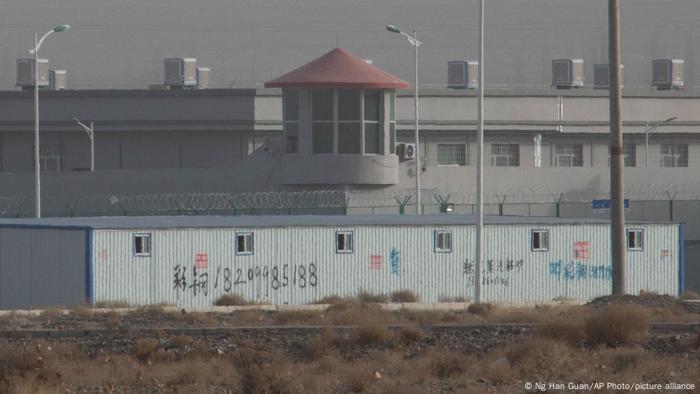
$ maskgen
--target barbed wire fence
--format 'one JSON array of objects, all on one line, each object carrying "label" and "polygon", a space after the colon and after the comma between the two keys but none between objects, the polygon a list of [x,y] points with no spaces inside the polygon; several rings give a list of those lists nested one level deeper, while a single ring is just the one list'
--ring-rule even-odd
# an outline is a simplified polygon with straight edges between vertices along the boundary
[{"label": "barbed wire fence", "polygon": [[[380,214],[412,213],[416,201],[414,189],[395,189],[390,191],[362,190],[279,191],[236,193],[200,193],[132,195],[101,195],[54,198],[47,196],[42,200],[44,216],[116,216],[224,214],[229,215],[262,214]],[[484,193],[484,202],[487,214],[543,216],[587,216],[586,210],[590,211],[592,199],[608,199],[609,194],[584,190],[563,192],[539,188],[532,188]],[[674,205],[685,203],[696,204],[700,210],[700,185],[680,185],[633,185],[625,190],[625,194],[637,211],[648,212],[642,216],[648,217],[651,211],[670,207],[668,218],[673,220]],[[477,194],[453,190],[425,189],[421,191],[424,213],[453,212],[474,213]],[[34,213],[34,198],[27,196],[0,196],[0,217],[31,217]]]}]

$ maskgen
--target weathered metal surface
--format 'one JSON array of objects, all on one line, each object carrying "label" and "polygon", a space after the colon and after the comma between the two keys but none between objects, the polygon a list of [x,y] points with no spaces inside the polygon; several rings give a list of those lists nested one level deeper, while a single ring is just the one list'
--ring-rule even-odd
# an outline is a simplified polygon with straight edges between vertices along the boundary
[{"label": "weathered metal surface", "polygon": [[87,249],[86,230],[49,229],[45,228],[0,228],[0,309],[9,309],[60,305],[69,306],[82,304],[87,298],[86,282],[86,255]]},{"label": "weathered metal surface", "polygon": [[[289,227],[283,228],[94,230],[94,284],[96,301],[124,301],[135,304],[164,303],[185,306],[209,306],[224,293],[237,293],[251,300],[285,304],[310,303],[328,295],[352,296],[361,290],[387,294],[400,289],[413,290],[424,303],[458,297],[473,298],[473,254],[474,231],[472,226],[421,226]],[[534,225],[486,225],[486,244],[483,268],[483,295],[485,301],[540,302],[558,298],[585,300],[611,293],[611,265],[609,259],[609,226],[600,224],[558,225],[554,224]],[[674,295],[678,293],[678,224],[662,225],[634,225],[644,231],[644,251],[628,251],[628,289],[633,295],[643,290]],[[148,257],[133,257],[132,238],[134,233],[152,233],[152,255]],[[236,255],[235,234],[248,231],[254,232],[254,254]],[[452,231],[453,240],[451,253],[435,252],[434,233],[437,228]],[[336,253],[335,236],[339,230],[353,231],[354,251],[348,254]],[[531,251],[531,229],[549,229],[549,251]],[[199,259],[201,268],[194,268]]]}]

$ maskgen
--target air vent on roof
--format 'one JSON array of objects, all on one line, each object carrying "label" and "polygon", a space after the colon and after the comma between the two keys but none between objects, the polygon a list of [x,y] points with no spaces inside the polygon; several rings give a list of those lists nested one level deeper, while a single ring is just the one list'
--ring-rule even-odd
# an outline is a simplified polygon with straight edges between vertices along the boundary
[{"label": "air vent on roof", "polygon": [[[607,64],[594,64],[594,89],[608,89],[609,87],[610,80],[609,65]],[[621,71],[621,86],[623,79],[624,65],[620,65]]]},{"label": "air vent on roof", "polygon": [[[22,58],[16,60],[17,68],[17,75],[16,86],[26,89],[33,88],[35,83],[34,64],[34,59],[30,58]],[[46,59],[38,59],[38,85],[40,88],[49,86],[49,78],[48,74],[49,70],[49,61]]]},{"label": "air vent on roof", "polygon": [[64,90],[66,87],[66,70],[49,70],[49,88],[52,90]]},{"label": "air vent on roof", "polygon": [[684,87],[684,60],[680,59],[652,59],[652,86],[656,86],[658,90],[681,89]]},{"label": "air vent on roof", "polygon": [[578,88],[584,86],[584,68],[583,70],[584,63],[583,59],[556,59],[552,61],[552,85],[560,89]]},{"label": "air vent on roof", "polygon": [[448,61],[448,76],[447,87],[453,89],[474,89],[478,88],[478,62],[472,61]]},{"label": "air vent on roof", "polygon": [[197,84],[196,58],[166,58],[164,61],[164,84],[173,88],[194,88]]},{"label": "air vent on roof", "polygon": [[197,67],[197,89],[207,89],[209,85],[210,68],[206,67]]}]

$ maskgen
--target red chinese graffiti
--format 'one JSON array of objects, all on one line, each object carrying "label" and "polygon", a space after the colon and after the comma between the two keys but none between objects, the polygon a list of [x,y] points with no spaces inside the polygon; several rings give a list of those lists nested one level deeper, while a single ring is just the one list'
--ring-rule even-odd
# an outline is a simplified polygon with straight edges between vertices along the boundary
[{"label": "red chinese graffiti", "polygon": [[580,241],[578,242],[574,242],[574,258],[577,259],[589,259],[590,253],[591,242],[585,241],[586,242]]},{"label": "red chinese graffiti", "polygon": [[195,268],[200,268],[204,269],[208,268],[208,254],[206,253],[197,253],[195,257]]},{"label": "red chinese graffiti", "polygon": [[378,270],[381,269],[382,263],[382,256],[380,255],[370,255],[370,269],[374,270]]}]

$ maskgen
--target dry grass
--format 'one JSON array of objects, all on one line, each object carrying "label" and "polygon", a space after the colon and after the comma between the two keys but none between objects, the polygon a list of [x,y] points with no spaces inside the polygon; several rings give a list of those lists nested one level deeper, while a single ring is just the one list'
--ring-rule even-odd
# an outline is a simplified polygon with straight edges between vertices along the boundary
[{"label": "dry grass", "polygon": [[166,315],[176,322],[194,326],[203,326],[207,327],[216,326],[219,324],[219,320],[213,314],[201,312],[186,312],[183,311],[179,312],[174,312]]},{"label": "dry grass", "polygon": [[443,379],[452,378],[465,372],[467,364],[467,361],[465,356],[459,353],[449,351],[445,349],[441,349],[440,351],[436,351],[430,361],[430,371],[436,378]]},{"label": "dry grass", "polygon": [[512,366],[518,369],[520,376],[523,376],[551,381],[568,378],[567,374],[576,369],[576,363],[577,351],[573,349],[566,343],[562,341],[545,338],[534,338],[510,347],[506,351],[506,358]]},{"label": "dry grass", "polygon": [[[695,382],[700,380],[700,359],[693,343],[696,336],[657,334],[642,347],[624,347],[639,343],[645,329],[639,318],[678,319],[683,316],[681,308],[646,308],[632,304],[591,307],[552,306],[531,308],[500,308],[478,312],[386,312],[373,303],[339,297],[325,312],[286,312],[240,311],[224,314],[164,313],[161,307],[144,308],[133,314],[121,316],[120,325],[132,319],[140,324],[150,323],[162,327],[178,324],[204,325],[207,319],[217,319],[230,325],[303,324],[319,321],[330,323],[316,334],[269,335],[261,338],[247,333],[238,338],[227,338],[225,347],[220,338],[206,337],[172,336],[162,332],[152,336],[96,346],[89,341],[79,346],[73,343],[82,339],[14,340],[21,345],[0,344],[0,393],[107,392],[166,392],[197,393],[220,392],[283,393],[368,392],[372,393],[481,392],[522,393],[523,381],[606,381]],[[488,330],[464,336],[417,325],[424,322],[465,321],[529,321],[542,323],[532,334],[520,334],[514,337],[502,332],[495,341]],[[113,312],[93,314],[86,323],[91,327],[109,323]],[[416,325],[390,330],[388,324],[408,321]],[[661,344],[663,350],[657,352],[652,344]],[[332,324],[358,326],[353,328],[336,327]],[[634,332],[628,336],[617,333],[628,330]],[[55,313],[50,311],[43,317],[54,318]]]},{"label": "dry grass", "polygon": [[605,344],[613,347],[634,344],[640,341],[647,333],[649,327],[650,315],[649,311],[641,306],[633,304],[628,304],[614,303],[603,308],[585,321],[585,332],[588,340],[593,344]]},{"label": "dry grass", "polygon": [[131,354],[141,361],[145,361],[149,359],[152,355],[159,347],[160,343],[158,339],[148,337],[136,340],[131,349]]},{"label": "dry grass", "polygon": [[687,290],[680,296],[681,299],[686,300],[698,300],[700,299],[700,295],[698,295],[698,293],[693,291]]},{"label": "dry grass", "polygon": [[473,303],[468,306],[467,310],[469,313],[481,316],[488,316],[492,314],[496,309],[495,305],[488,303]]},{"label": "dry grass", "polygon": [[391,302],[396,303],[415,303],[419,301],[419,297],[413,292],[409,290],[401,290],[395,291],[391,293],[390,298]]},{"label": "dry grass", "polygon": [[386,324],[392,320],[392,313],[384,310],[376,304],[366,303],[343,303],[333,305],[328,308],[325,315],[330,322],[335,325],[366,325],[375,323]]},{"label": "dry grass", "polygon": [[419,342],[425,339],[425,335],[418,327],[404,327],[395,333],[395,337],[398,342],[405,345],[409,345],[416,342]]},{"label": "dry grass", "polygon": [[183,350],[185,349],[192,344],[194,340],[191,336],[183,335],[178,335],[170,337],[170,342],[172,346],[178,349]]},{"label": "dry grass", "polygon": [[113,301],[104,301],[96,302],[93,306],[94,308],[107,309],[117,309],[128,308],[132,307],[132,305],[125,301],[120,300],[117,300]]},{"label": "dry grass", "polygon": [[312,304],[325,304],[332,305],[342,303],[346,303],[353,300],[346,297],[342,297],[335,295],[330,295],[317,300]]},{"label": "dry grass", "polygon": [[324,316],[322,312],[318,311],[281,311],[275,313],[273,317],[275,324],[282,325],[303,325],[312,324],[316,325],[324,323]]},{"label": "dry grass", "polygon": [[387,303],[388,299],[387,295],[383,294],[377,294],[369,292],[364,291],[360,291],[357,296],[357,301],[364,303]]},{"label": "dry grass", "polygon": [[244,297],[238,294],[224,294],[217,299],[214,303],[215,306],[240,306],[253,305],[254,303],[248,300]]},{"label": "dry grass", "polygon": [[384,324],[377,322],[367,322],[354,329],[354,330],[350,338],[350,344],[363,346],[378,345],[384,345],[389,343],[393,337],[391,330]]},{"label": "dry grass", "polygon": [[470,299],[466,297],[454,297],[442,296],[442,295],[438,297],[438,302],[443,303],[463,303],[470,302]]},{"label": "dry grass", "polygon": [[583,324],[581,322],[571,321],[567,319],[555,319],[539,326],[536,330],[538,336],[554,340],[557,340],[565,342],[573,347],[580,347],[586,339],[586,335]]}]

